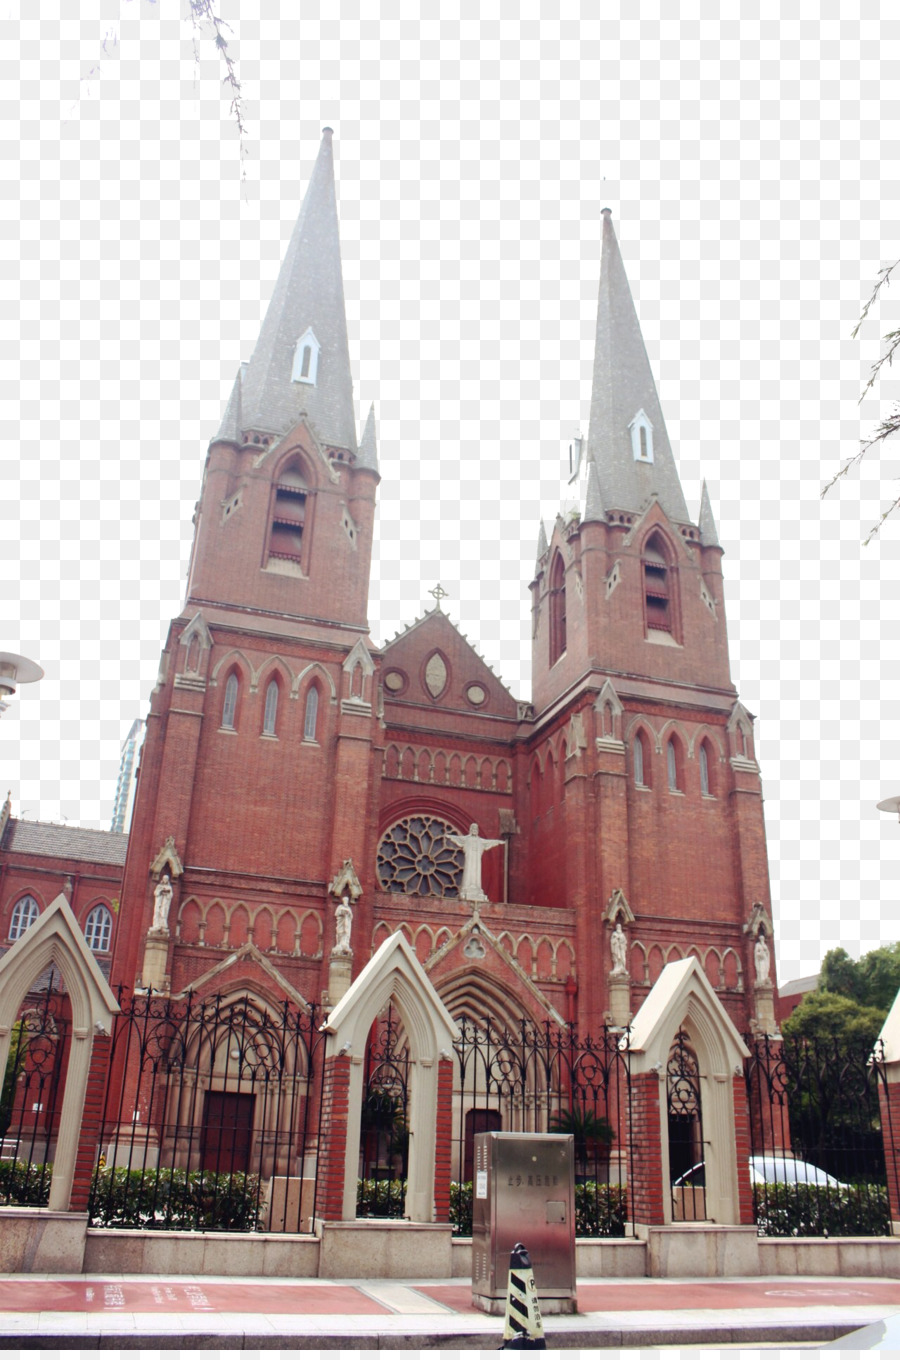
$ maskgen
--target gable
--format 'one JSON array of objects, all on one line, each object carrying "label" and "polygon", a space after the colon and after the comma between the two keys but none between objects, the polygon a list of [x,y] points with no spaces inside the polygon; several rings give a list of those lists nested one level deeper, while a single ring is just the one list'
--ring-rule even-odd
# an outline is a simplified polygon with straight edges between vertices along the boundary
[{"label": "gable", "polygon": [[516,701],[497,676],[444,612],[435,608],[384,647],[382,674],[386,714],[405,722],[407,717],[399,718],[400,709],[415,706],[436,710],[452,710],[477,716],[487,715],[515,720],[517,715]]}]

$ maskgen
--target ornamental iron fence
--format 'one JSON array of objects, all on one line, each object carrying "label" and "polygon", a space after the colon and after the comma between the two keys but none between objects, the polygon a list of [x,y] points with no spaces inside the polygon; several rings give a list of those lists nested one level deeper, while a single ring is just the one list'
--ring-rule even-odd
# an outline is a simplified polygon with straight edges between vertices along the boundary
[{"label": "ornamental iron fence", "polygon": [[856,1236],[889,1235],[892,1230],[887,1177],[897,1186],[897,1153],[891,1118],[882,1045],[865,1040],[747,1037],[750,1056],[745,1068],[750,1124],[750,1166],[756,1223],[762,1236]]}]

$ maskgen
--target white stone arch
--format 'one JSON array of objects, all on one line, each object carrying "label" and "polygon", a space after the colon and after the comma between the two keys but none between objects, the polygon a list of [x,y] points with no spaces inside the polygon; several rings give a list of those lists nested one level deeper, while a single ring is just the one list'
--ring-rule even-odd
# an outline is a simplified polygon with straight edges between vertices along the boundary
[{"label": "white stone arch", "polygon": [[261,663],[257,673],[257,688],[261,687],[263,682],[270,678],[270,671],[278,671],[286,685],[285,694],[292,694],[295,677],[294,673],[288,662],[279,654],[275,654]]},{"label": "white stone arch", "polygon": [[415,932],[413,943],[413,947],[418,957],[417,948],[420,936],[424,935],[428,943],[426,958],[435,951],[435,944],[434,933],[427,924],[421,924]]},{"label": "white stone arch", "polygon": [[349,1053],[351,1059],[346,1138],[342,1218],[355,1219],[365,1050],[371,1025],[390,1002],[395,1005],[408,1036],[411,1079],[408,1109],[410,1144],[405,1213],[412,1222],[433,1222],[438,1076],[440,1059],[450,1059],[458,1032],[455,1023],[404,937],[398,931],[385,941],[329,1015],[324,1026],[327,1058]]},{"label": "white stone arch", "polygon": [[210,676],[210,685],[215,687],[218,683],[218,678],[224,667],[229,670],[235,661],[239,661],[245,666],[250,689],[254,689],[256,684],[256,671],[242,649],[232,648],[215,665]]},{"label": "white stone arch", "polygon": [[642,942],[636,939],[631,943],[630,956],[634,955],[635,951],[640,951],[638,962],[641,969],[641,984],[646,985],[649,981],[649,954],[648,950]]},{"label": "white stone arch", "polygon": [[307,919],[312,918],[316,926],[317,948],[316,953],[310,957],[320,958],[322,954],[323,942],[323,922],[321,913],[308,908],[299,919],[298,929],[298,940],[297,953],[302,952],[302,941],[305,923]]},{"label": "white stone arch", "polygon": [[65,984],[72,1010],[72,1035],[48,1205],[50,1210],[67,1211],[69,1206],[95,1034],[110,1034],[113,1020],[120,1009],[64,896],[60,894],[0,960],[0,1072],[5,1072],[13,1027],[20,1007],[31,986],[50,965],[57,968]]},{"label": "white stone arch", "polygon": [[667,741],[673,734],[677,735],[681,743],[686,757],[689,758],[692,752],[692,748],[685,728],[677,719],[669,718],[660,729],[658,735],[659,750],[662,751]]},{"label": "white stone arch", "polygon": [[691,738],[688,750],[689,758],[693,758],[695,750],[698,750],[705,738],[716,752],[721,763],[725,763],[726,755],[719,729],[703,724],[696,729]]},{"label": "white stone arch", "polygon": [[201,941],[205,926],[203,902],[192,893],[179,904],[176,922],[176,938],[181,940],[181,935],[185,911],[190,906],[196,906],[198,913],[198,936]]},{"label": "white stone arch", "polygon": [[[679,1031],[686,1032],[699,1065],[706,1168],[706,1210],[708,1218],[719,1224],[740,1224],[738,1161],[735,1144],[735,1117],[732,1078],[742,1075],[748,1050],[695,956],[667,965],[632,1021],[631,1032],[621,1043],[630,1051],[632,1079],[652,1071],[658,1076],[660,1087],[660,1127],[664,1188],[669,1184],[668,1126],[662,1113],[667,1107],[666,1072],[670,1051]],[[663,1194],[664,1221],[671,1222],[671,1196]],[[749,1174],[744,1164],[741,1175]]]},{"label": "white stone arch", "polygon": [[736,966],[736,990],[743,991],[743,968],[740,953],[729,945],[722,953],[722,962],[723,978],[725,975],[725,965],[729,955],[735,960]]},{"label": "white stone arch", "polygon": [[637,713],[630,718],[626,726],[625,735],[626,745],[630,742],[638,728],[643,728],[653,745],[656,754],[661,754],[662,750],[661,737],[654,724],[644,713]]},{"label": "white stone arch", "polygon": [[333,678],[327,669],[320,662],[311,662],[296,677],[293,682],[291,693],[295,699],[299,694],[300,689],[307,677],[313,678],[316,674],[321,676],[329,688],[332,704],[336,704],[338,698],[336,685]]}]

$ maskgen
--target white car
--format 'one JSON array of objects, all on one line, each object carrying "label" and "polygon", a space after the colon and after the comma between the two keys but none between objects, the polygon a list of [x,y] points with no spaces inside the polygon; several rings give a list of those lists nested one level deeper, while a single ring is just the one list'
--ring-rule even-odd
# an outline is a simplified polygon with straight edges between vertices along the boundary
[{"label": "white car", "polygon": [[[847,1188],[843,1183],[821,1169],[790,1154],[772,1153],[751,1156],[749,1163],[751,1184],[801,1184]],[[674,1186],[680,1188],[699,1188],[705,1185],[705,1163],[700,1162],[674,1181]]]}]

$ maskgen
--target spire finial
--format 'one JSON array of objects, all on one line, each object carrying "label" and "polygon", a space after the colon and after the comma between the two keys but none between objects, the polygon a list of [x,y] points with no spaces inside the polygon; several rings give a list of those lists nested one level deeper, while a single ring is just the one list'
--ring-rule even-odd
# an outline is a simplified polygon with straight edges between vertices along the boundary
[{"label": "spire finial", "polygon": [[449,593],[444,590],[439,582],[432,590],[427,592],[435,598],[436,602],[436,608],[438,612],[442,612],[441,600],[447,597]]},{"label": "spire finial", "polygon": [[323,138],[330,141],[333,135],[333,130],[330,126],[326,126],[322,128],[322,134]]}]

